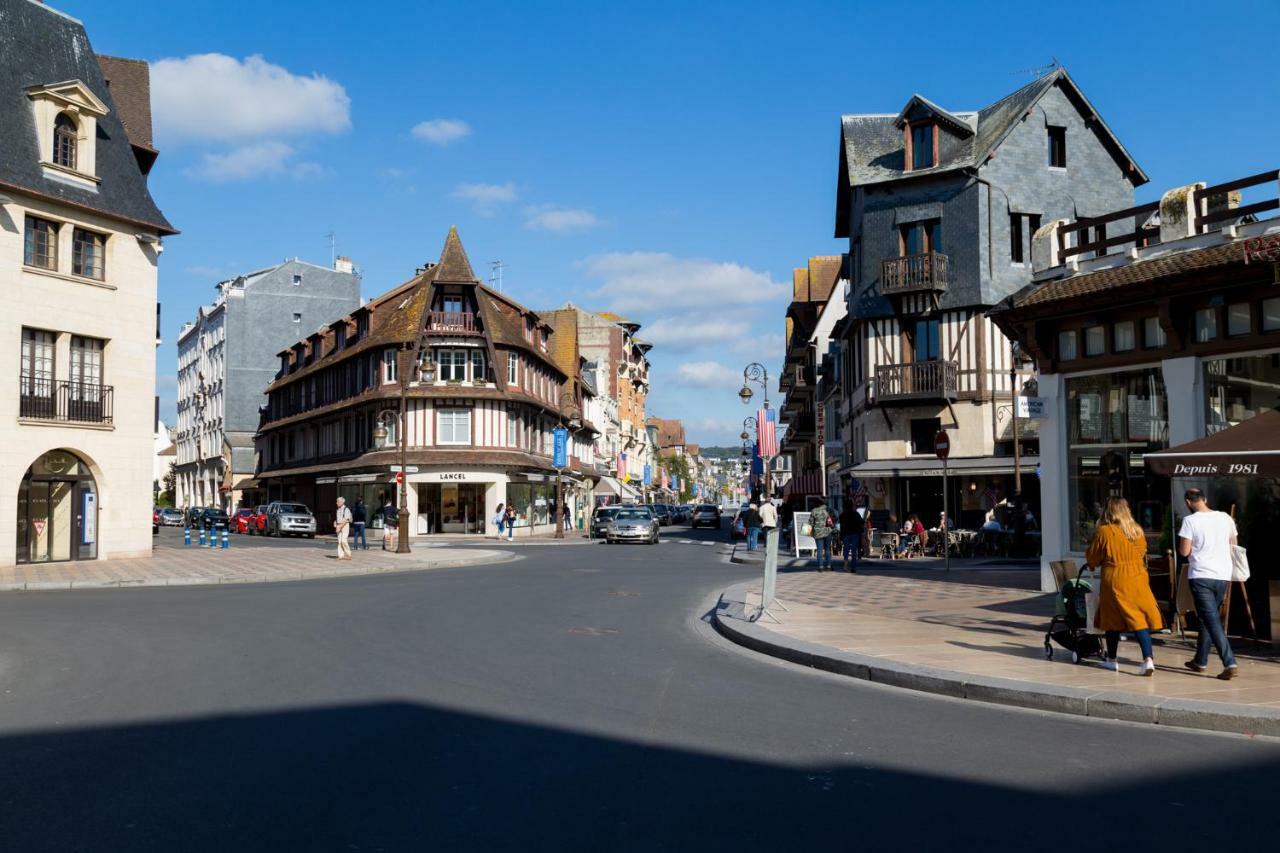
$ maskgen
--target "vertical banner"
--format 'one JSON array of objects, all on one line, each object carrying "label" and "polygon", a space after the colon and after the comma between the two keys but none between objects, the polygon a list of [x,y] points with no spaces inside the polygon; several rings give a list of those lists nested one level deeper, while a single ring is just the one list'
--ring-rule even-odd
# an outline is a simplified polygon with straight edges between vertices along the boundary
[{"label": "vertical banner", "polygon": [[652,485],[652,476],[651,465],[645,464],[643,468],[643,477],[642,481],[643,485],[648,486]]},{"label": "vertical banner", "polygon": [[558,469],[562,469],[568,467],[567,453],[567,445],[568,431],[563,427],[558,427],[553,430],[554,442],[553,466]]},{"label": "vertical banner", "polygon": [[96,506],[96,493],[87,491],[82,494],[82,529],[81,545],[92,545],[96,540],[97,511]]}]

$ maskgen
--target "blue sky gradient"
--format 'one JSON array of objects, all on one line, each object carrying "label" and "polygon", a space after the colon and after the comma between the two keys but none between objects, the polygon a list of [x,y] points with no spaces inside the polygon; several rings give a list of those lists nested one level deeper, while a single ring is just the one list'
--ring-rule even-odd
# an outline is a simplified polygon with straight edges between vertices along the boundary
[{"label": "blue sky gradient", "polygon": [[[954,111],[980,108],[1031,80],[1028,69],[1061,60],[1152,179],[1138,200],[1191,180],[1220,181],[1276,167],[1277,83],[1272,65],[1280,4],[946,4],[827,3],[453,4],[132,0],[56,0],[52,5],[84,20],[96,51],[151,60],[172,59],[155,105],[160,159],[151,178],[152,192],[182,234],[167,241],[160,271],[165,343],[157,358],[164,416],[172,420],[176,333],[222,278],[295,256],[327,264],[330,231],[363,271],[366,297],[382,293],[437,256],[449,224],[456,224],[480,276],[502,258],[506,291],[535,309],[574,303],[629,314],[656,340],[650,413],[684,419],[693,441],[733,443],[745,412],[735,395],[742,365],[755,359],[777,368],[791,270],[811,255],[844,251],[832,235],[839,115],[849,112],[896,112],[915,91]],[[213,74],[191,56],[221,53],[235,74]],[[246,117],[219,105],[248,103]],[[253,85],[261,73],[280,87]]]}]

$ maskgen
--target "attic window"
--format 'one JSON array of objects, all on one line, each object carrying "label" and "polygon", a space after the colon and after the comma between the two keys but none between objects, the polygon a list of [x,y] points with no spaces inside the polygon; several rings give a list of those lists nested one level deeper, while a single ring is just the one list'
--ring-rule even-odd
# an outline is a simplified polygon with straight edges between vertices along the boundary
[{"label": "attic window", "polygon": [[66,112],[58,114],[54,122],[53,159],[54,164],[68,169],[75,170],[77,166],[78,130],[75,122]]},{"label": "attic window", "polygon": [[1066,141],[1066,128],[1059,126],[1047,126],[1048,156],[1048,166],[1055,168],[1066,168],[1067,164]]},{"label": "attic window", "polygon": [[938,133],[937,124],[931,121],[912,123],[907,126],[905,135],[907,171],[930,168],[937,164],[938,154]]}]

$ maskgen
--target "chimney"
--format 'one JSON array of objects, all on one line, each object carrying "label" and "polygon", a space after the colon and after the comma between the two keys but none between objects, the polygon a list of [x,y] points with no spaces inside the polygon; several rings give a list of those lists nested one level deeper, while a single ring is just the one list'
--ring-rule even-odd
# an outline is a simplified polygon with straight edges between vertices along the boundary
[{"label": "chimney", "polygon": [[339,272],[350,274],[355,274],[355,269],[354,264],[349,257],[343,256],[338,256],[334,263],[334,269]]}]

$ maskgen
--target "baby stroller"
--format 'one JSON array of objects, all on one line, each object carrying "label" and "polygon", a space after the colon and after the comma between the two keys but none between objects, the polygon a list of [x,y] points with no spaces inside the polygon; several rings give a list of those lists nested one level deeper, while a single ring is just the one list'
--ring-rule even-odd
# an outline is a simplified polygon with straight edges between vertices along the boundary
[{"label": "baby stroller", "polygon": [[1083,566],[1075,578],[1066,580],[1059,591],[1058,608],[1061,612],[1054,616],[1045,635],[1044,646],[1046,659],[1053,659],[1052,641],[1072,652],[1072,662],[1078,664],[1091,657],[1102,657],[1102,645],[1100,636],[1087,632],[1088,614],[1086,595],[1093,591],[1088,581],[1082,579]]}]

